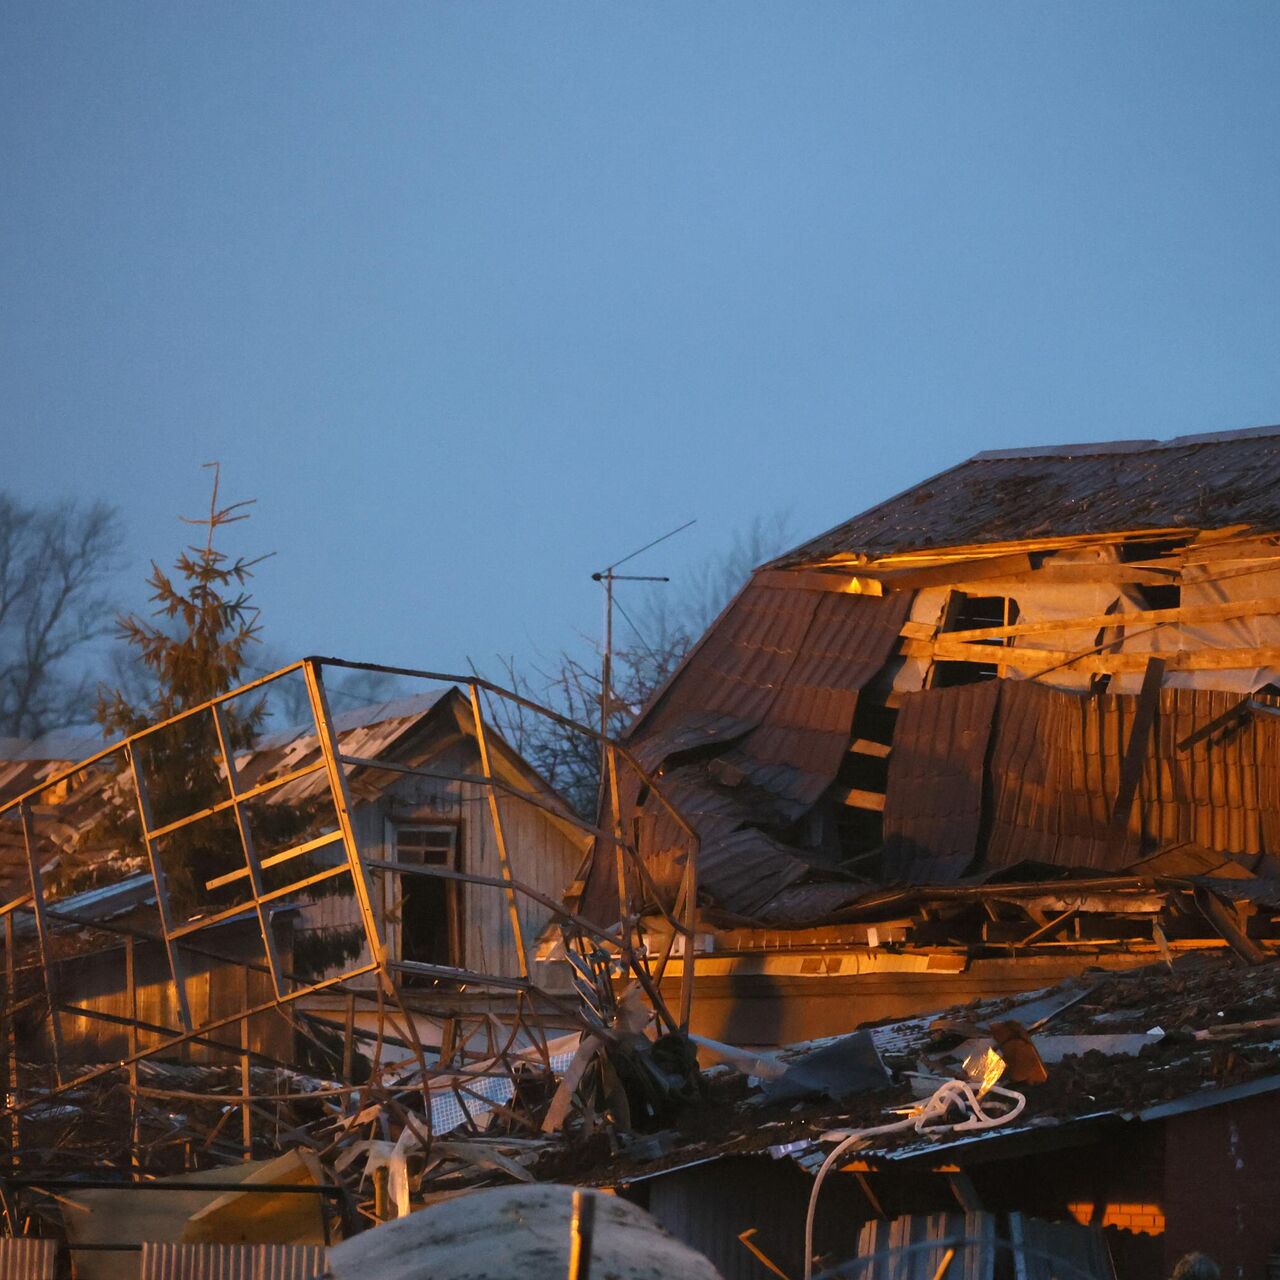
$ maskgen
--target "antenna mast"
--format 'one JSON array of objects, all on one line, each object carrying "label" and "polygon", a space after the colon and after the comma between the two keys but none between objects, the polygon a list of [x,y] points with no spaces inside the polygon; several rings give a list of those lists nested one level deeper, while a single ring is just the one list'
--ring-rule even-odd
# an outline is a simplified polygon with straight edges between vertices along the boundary
[{"label": "antenna mast", "polygon": [[[592,580],[603,584],[605,589],[604,638],[602,657],[600,702],[600,727],[602,735],[608,737],[611,706],[612,649],[613,645],[613,586],[616,581],[643,582],[668,582],[670,577],[647,575],[623,575],[615,572],[617,568],[696,523],[695,517],[655,539],[598,572],[592,574]],[[606,750],[602,742],[602,753]]]}]

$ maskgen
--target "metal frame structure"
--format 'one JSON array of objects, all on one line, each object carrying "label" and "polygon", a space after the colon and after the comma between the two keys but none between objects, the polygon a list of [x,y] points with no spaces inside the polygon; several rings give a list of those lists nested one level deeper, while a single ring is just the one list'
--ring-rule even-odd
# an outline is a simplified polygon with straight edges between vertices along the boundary
[{"label": "metal frame structure", "polygon": [[[548,1030],[571,1028],[600,1044],[613,1040],[614,983],[639,986],[661,1031],[688,1031],[694,966],[684,964],[678,1012],[668,1008],[658,989],[679,934],[691,948],[697,892],[697,835],[624,745],[482,678],[309,657],[132,735],[48,778],[0,808],[0,823],[16,821],[22,832],[31,891],[0,907],[5,939],[5,990],[0,1012],[0,1049],[8,1084],[0,1116],[0,1154],[16,1177],[79,1171],[73,1143],[54,1152],[31,1146],[25,1135],[59,1098],[73,1106],[123,1085],[129,1099],[128,1153],[115,1161],[122,1180],[160,1171],[140,1135],[140,1113],[150,1102],[181,1098],[194,1112],[207,1105],[218,1118],[187,1136],[182,1168],[248,1157],[266,1146],[264,1131],[273,1123],[282,1145],[307,1146],[322,1156],[328,1176],[358,1191],[359,1167],[339,1175],[332,1161],[362,1133],[362,1116],[409,1135],[424,1153],[433,1149],[432,1100],[447,1088],[470,1120],[476,1103],[537,1134],[537,1125],[476,1090],[483,1080],[541,1070],[554,1089]],[[674,900],[664,900],[619,824],[605,832],[543,795],[513,785],[497,775],[482,696],[506,700],[599,742],[610,790],[616,794],[619,772],[630,769],[668,811],[689,840],[690,850]],[[85,921],[63,910],[46,885],[35,819],[39,795],[113,759],[133,799],[157,909],[159,934],[116,923]],[[359,847],[347,774],[355,768],[457,781],[483,788],[498,850],[499,876],[439,866],[408,866],[372,858]],[[453,774],[344,752],[326,692],[323,671],[336,666],[461,687],[468,695],[481,773]],[[455,879],[504,894],[518,976],[391,959],[374,904],[373,871]],[[593,924],[518,878],[520,855],[504,826],[500,797],[546,810],[616,850],[622,916],[612,928]],[[243,780],[237,767],[235,699],[260,698],[278,679],[303,678],[320,759],[256,782]],[[329,880],[341,882],[355,900],[363,944],[359,957],[314,982],[289,971],[277,947],[271,917],[278,903],[297,901]],[[323,1022],[299,1003],[321,992],[346,994],[345,1035],[341,1078],[307,1089],[282,1083],[277,1063],[267,1070],[249,1044],[248,1020],[275,1009],[312,1042]],[[129,1019],[71,1004],[60,986],[56,939],[67,924],[124,939]],[[198,717],[208,717],[210,763],[225,784],[226,796],[191,812],[157,814],[147,767],[147,750],[166,732],[194,734]],[[263,857],[255,840],[252,805],[291,783],[323,772],[327,830]],[[211,899],[193,904],[172,889],[166,843],[176,835],[207,837],[218,823],[225,837],[228,816],[236,834],[223,869],[202,882]],[[523,895],[554,914],[580,998],[541,988],[535,978],[518,908]],[[234,1090],[162,1090],[140,1084],[140,1065],[170,1062],[192,1042],[209,1047],[239,1069]],[[162,945],[181,1026],[164,1028],[138,1019],[134,951],[139,940]],[[60,1023],[65,1014],[127,1023],[129,1051],[116,1061],[76,1066],[65,1060]],[[244,969],[244,1007],[199,1017],[189,997],[189,955],[204,955]],[[208,932],[233,921],[256,921],[265,964],[220,955]],[[17,1020],[34,1008],[48,1020],[53,1063],[19,1063]],[[368,1080],[356,1084],[353,1067],[357,1004],[375,1009],[377,1030]],[[637,927],[642,914],[656,908],[673,930],[661,955],[649,956]],[[17,927],[24,916],[33,920],[39,975],[35,997]],[[416,1019],[424,1016],[447,1028],[438,1051],[424,1047]],[[333,1103],[322,1120],[301,1121],[291,1109],[320,1099]],[[218,1134],[233,1111],[242,1117],[241,1142],[233,1149]],[[255,1002],[249,998],[250,975],[266,970],[272,998]],[[456,1153],[436,1158],[436,1168],[457,1171]],[[406,975],[435,980],[434,987],[403,984]],[[305,860],[319,850],[328,861],[317,870]],[[479,1048],[468,1020],[487,1029]]]}]

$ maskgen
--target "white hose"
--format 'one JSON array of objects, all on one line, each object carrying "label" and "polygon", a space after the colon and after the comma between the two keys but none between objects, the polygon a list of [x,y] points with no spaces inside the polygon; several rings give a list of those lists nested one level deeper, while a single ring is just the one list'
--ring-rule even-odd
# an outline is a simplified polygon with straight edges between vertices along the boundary
[{"label": "white hose", "polygon": [[[822,1135],[823,1141],[838,1140],[837,1146],[829,1153],[816,1176],[809,1200],[805,1226],[804,1259],[804,1280],[811,1280],[813,1268],[813,1236],[817,1202],[821,1187],[829,1170],[847,1149],[867,1139],[913,1129],[918,1133],[928,1128],[933,1132],[943,1131],[964,1132],[989,1129],[1006,1124],[1021,1114],[1026,1104],[1025,1095],[994,1085],[987,1091],[987,1095],[999,1095],[1015,1104],[1006,1112],[991,1115],[983,1107],[971,1083],[965,1080],[945,1080],[924,1104],[897,1122],[859,1130],[833,1130]],[[971,1113],[968,1119],[952,1125],[929,1125],[929,1121],[944,1115],[954,1102],[967,1107]]]}]

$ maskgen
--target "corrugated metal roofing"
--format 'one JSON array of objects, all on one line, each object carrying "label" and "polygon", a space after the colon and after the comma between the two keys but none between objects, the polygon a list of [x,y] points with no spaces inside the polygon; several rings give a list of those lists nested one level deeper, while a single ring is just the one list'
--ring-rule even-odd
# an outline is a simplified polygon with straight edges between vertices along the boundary
[{"label": "corrugated metal roofing", "polygon": [[885,796],[883,878],[918,883],[946,883],[962,876],[977,853],[983,812],[984,778],[988,744],[999,693],[997,681],[925,691],[904,696],[895,731]]},{"label": "corrugated metal roofing", "polygon": [[1280,719],[1264,713],[1247,716],[1183,750],[1178,745],[1240,703],[1239,695],[1222,691],[1162,689],[1133,810],[1126,830],[1117,833],[1110,824],[1137,699],[1127,695],[1075,695],[1025,681],[1002,681],[996,731],[990,757],[992,821],[986,865],[998,868],[1024,859],[1118,871],[1131,863],[1143,847],[1188,843],[1229,854],[1280,853]]},{"label": "corrugated metal roofing", "polygon": [[649,734],[630,744],[642,766],[647,770],[654,770],[676,755],[703,750],[721,743],[728,743],[744,736],[753,728],[752,723],[723,713],[695,713],[670,729]]},{"label": "corrugated metal roofing", "polygon": [[679,728],[709,713],[718,713],[753,726],[761,721],[790,669],[818,608],[819,594],[748,584],[685,662],[656,704],[641,718],[631,736],[637,742],[661,732]]},{"label": "corrugated metal roofing", "polygon": [[880,556],[909,550],[1149,529],[1198,529],[1245,525],[1264,533],[1280,530],[1280,426],[1251,431],[1184,437],[1165,442],[1136,441],[1049,447],[980,454],[869,509],[777,559],[776,566],[798,565],[845,555]]},{"label": "corrugated metal roofing", "polygon": [[910,606],[910,593],[900,593],[881,598],[830,594],[819,595],[808,630],[796,652],[796,656],[757,727],[723,757],[726,762],[742,769],[747,779],[786,803],[790,817],[797,817],[811,807],[831,783],[848,748],[858,695],[890,658]]},{"label": "corrugated metal roofing", "polygon": [[[783,840],[779,831],[808,811],[831,785],[847,751],[859,692],[882,669],[895,649],[910,602],[910,593],[873,597],[782,588],[749,583],[632,732],[627,744],[649,769],[669,767],[661,782],[665,793],[700,835],[699,887],[723,909],[737,915],[779,922],[790,907],[813,909],[821,903],[828,914],[862,897],[863,890],[829,866],[830,856]],[[633,778],[620,788],[625,830],[637,819],[643,853],[657,883],[670,887],[677,877],[684,838],[653,796],[641,799]],[[604,920],[617,907],[612,852],[593,863],[583,901],[584,912]],[[690,754],[699,746],[717,749],[715,757],[694,762]],[[805,880],[817,880],[818,897],[796,895]]]},{"label": "corrugated metal roofing", "polygon": [[143,1243],[141,1257],[140,1280],[315,1280],[324,1274],[327,1266],[327,1248],[317,1245],[254,1245],[230,1244]]},{"label": "corrugated metal roofing", "polygon": [[56,1274],[57,1242],[51,1239],[18,1238],[0,1238],[0,1280],[54,1280]]}]

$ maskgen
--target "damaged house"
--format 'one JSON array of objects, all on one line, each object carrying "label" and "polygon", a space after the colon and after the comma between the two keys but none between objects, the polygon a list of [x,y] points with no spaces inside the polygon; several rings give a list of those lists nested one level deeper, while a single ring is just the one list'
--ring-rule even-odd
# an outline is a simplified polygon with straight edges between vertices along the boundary
[{"label": "damaged house", "polygon": [[[959,1002],[1037,988],[1091,968],[1127,968],[1187,950],[1228,948],[1254,962],[1274,949],[1280,819],[1280,502],[1273,482],[1280,464],[1280,427],[1224,434],[982,453],[817,537],[758,570],[647,707],[626,741],[697,833],[696,1031],[737,1043],[776,1044]],[[633,838],[656,890],[674,893],[692,845],[651,791],[633,778],[607,818]],[[580,891],[581,911],[597,920],[615,919],[618,877],[612,850],[602,846]],[[652,947],[662,950],[671,926],[655,911],[646,922]],[[677,944],[668,983],[691,961]]]},{"label": "damaged house", "polygon": [[[407,1216],[381,1244],[446,1227],[438,1206],[470,1195],[459,1217],[478,1225],[493,1184],[553,1182],[606,1189],[644,1209],[728,1279],[1159,1278],[1187,1249],[1208,1249],[1240,1280],[1262,1280],[1280,1244],[1268,1217],[1276,1190],[1280,792],[1273,735],[1280,732],[1280,506],[1268,482],[1280,469],[1280,429],[979,455],[760,568],[619,742],[479,679],[397,670],[433,685],[429,697],[346,718],[328,710],[323,668],[361,665],[311,657],[266,679],[305,679],[311,728],[237,751],[227,727],[248,685],[73,763],[14,759],[0,801],[0,862],[9,877],[3,1034],[8,1159],[0,1202],[20,1246],[41,1235],[90,1280],[205,1274],[241,1247],[310,1249],[302,1275],[353,1275],[365,1253],[356,1233]],[[509,699],[591,738],[602,753],[606,800],[593,823],[575,817],[486,725],[482,694]],[[555,1275],[591,1270],[590,1197],[520,1192],[572,1209],[567,1222],[533,1221]],[[117,787],[131,786],[143,865],[100,841],[100,815]],[[155,759],[210,764],[217,803],[154,786]]]},{"label": "damaged house", "polygon": [[[1276,1169],[1280,804],[1280,427],[1238,433],[981,453],[759,568],[646,708],[625,741],[655,780],[620,781],[600,818],[635,843],[637,868],[600,841],[573,901],[591,919],[616,920],[618,893],[647,905],[640,926],[668,984],[696,974],[692,1032],[715,1069],[702,1113],[597,1172],[737,1280],[821,1272],[862,1277],[968,1274],[1164,1276],[1188,1249],[1214,1253],[1227,1275],[1263,1280],[1280,1250],[1271,1222]],[[692,939],[673,929],[694,867],[697,893]],[[966,1083],[973,1089],[964,1108],[945,1101]]]},{"label": "damaged house", "polygon": [[[564,976],[532,954],[554,913],[553,906],[582,863],[586,841],[557,794],[491,729],[486,736],[493,776],[509,788],[542,797],[542,808],[498,797],[504,837],[522,852],[522,876],[549,901],[519,898],[520,936],[510,926],[508,903],[481,881],[502,875],[501,857],[480,763],[471,705],[453,686],[337,714],[333,721],[340,751],[357,763],[345,766],[355,839],[370,871],[373,915],[389,957],[409,987],[430,987],[468,970],[514,979],[521,973],[523,942],[544,985],[565,987]],[[103,830],[103,816],[120,779],[113,760],[105,759],[37,792],[27,808],[38,872],[48,899],[46,943],[64,1006],[32,1029],[20,1050],[66,1062],[98,1063],[127,1053],[133,1016],[156,1029],[153,1039],[185,1022],[163,945],[128,941],[128,926],[154,933],[156,888],[140,857],[125,858]],[[315,885],[271,899],[266,922],[285,969],[322,987],[301,1003],[308,1015],[339,1030],[350,1017],[355,1054],[368,1053],[376,1036],[377,1013],[343,993],[322,989],[327,978],[371,966],[355,894],[320,892],[325,875],[346,862],[333,812],[318,804],[328,786],[315,729],[275,732],[236,756],[237,787],[260,797],[247,819],[266,833],[276,810],[303,816],[283,829],[303,853],[285,860],[259,836],[265,891],[310,879]],[[270,1000],[272,984],[255,913],[236,905],[249,878],[242,859],[193,898],[191,915],[208,947],[191,946],[183,957],[187,1013],[193,1025]],[[101,744],[51,735],[31,743],[9,745],[9,759],[0,763],[0,805],[62,773]],[[295,1025],[273,1010],[249,1020],[246,1045],[257,1053],[288,1064],[299,1053]],[[30,874],[22,828],[17,822],[0,824],[0,870],[6,902],[30,893]],[[440,1021],[423,1013],[414,1027],[424,1046],[441,1045]],[[218,1049],[198,1042],[185,1048],[187,1059],[218,1060]],[[36,945],[36,920],[18,920],[16,942]],[[76,924],[99,927],[78,943]],[[119,935],[105,948],[102,931],[115,927]],[[373,990],[371,970],[357,984]]]}]

